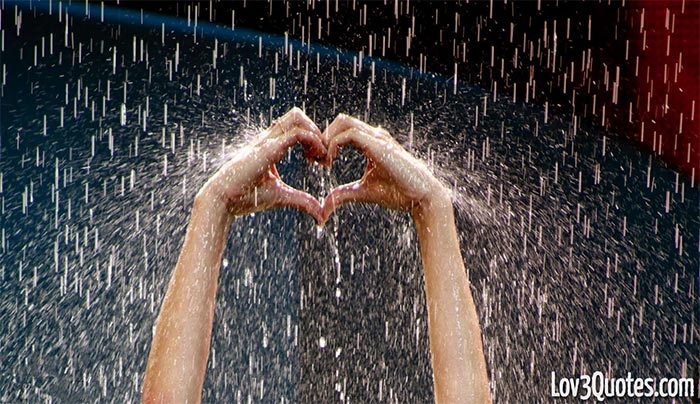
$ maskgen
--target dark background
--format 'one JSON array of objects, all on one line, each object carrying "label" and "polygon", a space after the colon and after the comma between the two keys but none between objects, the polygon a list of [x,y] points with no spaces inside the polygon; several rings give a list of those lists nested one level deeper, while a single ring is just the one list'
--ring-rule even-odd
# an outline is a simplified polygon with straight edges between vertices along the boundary
[{"label": "dark background", "polygon": [[[456,63],[459,79],[512,98],[525,102],[526,82],[532,90],[526,100],[576,115],[626,138],[643,148],[650,150],[697,182],[700,171],[700,101],[698,38],[700,34],[700,1],[638,1],[634,2],[570,1],[424,1],[346,1],[311,2],[227,1],[150,2],[118,1],[120,6],[179,16],[195,18],[195,10],[200,20],[210,20],[231,27],[233,11],[235,26],[279,34],[287,32],[293,37],[310,37],[312,41],[370,55],[370,36],[374,34],[372,56],[382,56],[382,37],[387,38],[391,28],[391,41],[386,43],[384,57],[453,77]],[[619,71],[618,93],[615,99],[617,67]],[[411,31],[410,48],[406,53],[406,41]],[[556,25],[556,54],[553,36]]]},{"label": "dark background", "polygon": [[[406,144],[408,113],[416,112],[416,154],[446,171],[458,194],[456,222],[487,346],[486,356],[496,402],[547,402],[551,370],[564,377],[595,370],[639,376],[697,376],[698,192],[687,183],[693,171],[680,178],[646,153],[612,138],[626,123],[634,140],[645,122],[647,147],[670,161],[686,161],[684,144],[697,129],[680,83],[690,80],[694,48],[681,32],[697,25],[680,23],[698,3],[671,3],[676,27],[665,28],[665,6],[629,9],[618,3],[511,3],[405,3],[395,18],[393,2],[337,2],[326,16],[326,3],[213,2],[213,10],[225,28],[235,7],[237,25],[302,38],[300,23],[315,35],[319,16],[323,24],[320,41],[349,49],[350,59],[361,49],[369,55],[368,34],[378,34],[372,56],[381,56],[381,38],[393,29],[385,55],[446,76],[407,80],[414,102],[404,108],[396,99],[402,77],[383,73],[375,87],[370,122],[380,122]],[[175,43],[190,43],[192,31],[171,33],[162,44],[160,31],[134,23],[117,25],[82,17],[81,2],[72,2],[77,9],[70,25],[76,45],[62,46],[63,25],[54,16],[24,10],[21,34],[14,36],[13,11],[3,12],[8,74],[2,102],[3,243],[0,258],[0,401],[138,401],[153,325],[181,244],[195,191],[217,169],[213,163],[204,168],[198,151],[191,162],[187,151],[190,140],[215,156],[246,128],[247,111],[261,126],[301,101],[317,123],[343,111],[360,117],[365,111],[368,68],[355,79],[347,57],[340,68],[325,60],[322,74],[309,75],[309,93],[302,97],[303,70],[289,66],[273,75],[271,58],[281,47],[273,45],[258,56],[257,40],[219,59],[218,75],[209,74],[213,37],[180,49],[181,70],[171,82],[162,62],[173,55]],[[336,384],[348,380],[348,398],[375,403],[392,388],[401,402],[430,402],[432,389],[420,263],[409,218],[369,206],[351,205],[337,212],[323,237],[318,237],[311,219],[297,212],[277,211],[236,220],[225,256],[230,262],[221,279],[203,402],[235,402],[238,392],[257,398],[264,382],[266,396],[296,397],[297,402],[332,402],[339,396]],[[89,106],[79,102],[76,117],[71,112],[78,77],[98,102],[106,79],[112,78],[112,97],[105,119],[92,119]],[[315,195],[323,195],[303,179],[321,176],[298,155],[279,170],[286,181]],[[145,5],[187,18],[187,6],[199,4],[200,21],[209,19],[209,3],[150,2]],[[649,82],[633,77],[643,11],[650,54],[641,53],[639,65],[650,67]],[[152,81],[145,61],[130,62],[132,40],[136,35],[148,44]],[[50,31],[56,36],[56,52],[33,63],[32,51]],[[473,122],[485,93],[463,83],[479,84],[488,96],[495,82],[500,99]],[[683,49],[684,69],[664,87],[659,67],[673,65]],[[128,125],[118,124],[123,79],[128,68]],[[172,150],[159,133],[185,127],[185,143]],[[150,94],[151,115],[146,132],[134,118]],[[361,171],[339,172],[352,158],[333,168],[339,184],[359,177]],[[245,65],[250,98],[242,98],[237,78],[240,65]],[[611,92],[616,66],[620,66],[620,100],[614,105]],[[557,66],[547,68],[547,56],[554,56],[554,20],[557,24]],[[460,78],[459,94],[449,95],[456,61]],[[405,38],[415,18],[416,34],[405,57]],[[277,78],[278,99],[271,100],[267,93],[270,78]],[[122,63],[112,72],[111,46],[117,46]],[[536,83],[535,102],[524,94],[525,83]],[[204,89],[201,96],[190,91],[201,72]],[[66,127],[58,127],[58,107],[66,106]],[[299,341],[285,332],[289,323],[299,326]],[[581,70],[582,53],[591,50],[591,66]],[[336,297],[338,267],[342,272],[342,298]],[[667,32],[674,31],[668,58],[664,50]],[[111,153],[107,127],[114,129],[116,148]],[[562,85],[574,61],[574,81]],[[575,135],[571,112],[583,121]],[[647,116],[645,96],[655,82]],[[676,125],[682,111],[686,123],[681,134]],[[544,103],[550,109],[549,124],[543,125]],[[629,102],[634,106],[632,124],[626,121]],[[43,115],[48,116],[48,135],[42,135]],[[138,158],[131,153],[137,140],[141,144]],[[170,124],[162,124],[166,101]],[[467,52],[453,56],[453,43]],[[630,54],[625,62],[626,38],[630,38]],[[90,137],[95,136],[96,154],[90,151]],[[75,62],[81,43],[83,63]],[[72,99],[64,101],[66,83]],[[461,23],[454,33],[455,12]],[[162,172],[166,155],[170,172]],[[593,29],[587,39],[589,14]],[[565,40],[568,17],[571,37]],[[329,345],[320,349],[320,335]],[[510,101],[515,82],[516,102]]]}]

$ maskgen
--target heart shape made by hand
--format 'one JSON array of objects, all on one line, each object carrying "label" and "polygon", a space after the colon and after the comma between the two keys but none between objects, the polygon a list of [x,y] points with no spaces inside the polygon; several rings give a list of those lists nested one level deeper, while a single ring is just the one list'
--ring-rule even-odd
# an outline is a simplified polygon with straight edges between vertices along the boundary
[{"label": "heart shape made by hand", "polygon": [[[302,110],[295,107],[278,119],[266,130],[262,132],[248,145],[244,147],[211,178],[200,193],[214,191],[216,195],[222,195],[228,212],[238,215],[255,212],[269,208],[286,206],[299,209],[313,216],[319,225],[323,225],[336,208],[348,202],[370,202],[392,209],[413,212],[430,198],[448,195],[447,190],[422,161],[412,156],[385,130],[344,114],[338,115],[330,125],[322,132]],[[367,166],[361,179],[334,188],[322,201],[283,182],[275,166],[295,143],[301,144],[308,160],[330,167],[342,146],[351,145],[359,149],[367,158]]]},{"label": "heart shape made by hand", "polygon": [[[386,131],[341,113],[323,132],[299,109],[295,107],[242,148],[211,177],[195,197],[193,213],[183,247],[162,305],[144,378],[144,401],[158,397],[175,386],[185,386],[174,397],[190,397],[190,401],[198,401],[202,388],[211,334],[219,267],[225,244],[227,224],[231,214],[240,215],[283,206],[295,207],[312,215],[320,226],[324,224],[335,208],[349,201],[371,202],[393,209],[408,211],[414,216],[424,268],[425,297],[427,308],[436,402],[456,402],[465,397],[472,397],[478,402],[490,403],[489,388],[478,317],[460,252],[449,192],[421,160],[414,158]],[[367,167],[361,179],[333,189],[321,202],[307,193],[285,184],[279,176],[276,165],[296,142],[302,144],[307,158],[330,167],[340,148],[346,145],[356,146],[367,158]],[[174,363],[172,358],[188,358],[186,367]]]}]

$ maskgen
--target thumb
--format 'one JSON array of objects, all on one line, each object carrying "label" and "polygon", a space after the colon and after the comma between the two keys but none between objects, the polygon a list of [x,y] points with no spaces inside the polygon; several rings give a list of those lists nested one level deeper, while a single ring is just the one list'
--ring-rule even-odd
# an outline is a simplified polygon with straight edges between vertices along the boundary
[{"label": "thumb", "polygon": [[326,196],[322,204],[321,224],[325,223],[336,208],[337,208],[348,202],[368,202],[371,197],[363,180],[359,180],[336,187]]},{"label": "thumb", "polygon": [[316,198],[307,193],[294,188],[285,183],[280,179],[276,179],[274,187],[273,200],[272,207],[289,207],[297,209],[306,213],[313,217],[317,223],[322,223],[322,206]]}]

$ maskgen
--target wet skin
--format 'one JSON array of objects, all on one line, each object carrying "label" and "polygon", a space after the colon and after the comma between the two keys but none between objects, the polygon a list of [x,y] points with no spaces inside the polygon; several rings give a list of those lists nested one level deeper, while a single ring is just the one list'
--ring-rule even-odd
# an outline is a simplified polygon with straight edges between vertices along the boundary
[{"label": "wet skin", "polygon": [[[490,395],[479,322],[459,248],[450,193],[432,174],[425,164],[412,156],[386,131],[341,113],[323,132],[298,108],[293,108],[240,150],[205,183],[196,196],[183,247],[173,273],[157,320],[143,384],[142,401],[146,403],[200,402],[210,344],[216,293],[221,259],[230,224],[234,217],[278,207],[292,207],[310,214],[322,226],[335,209],[349,202],[375,203],[387,208],[408,212],[413,218],[419,238],[424,274],[435,396],[437,403],[490,403]],[[334,188],[321,203],[309,194],[290,187],[281,180],[275,165],[296,142],[303,146],[307,158],[330,167],[340,148],[349,144],[364,152],[368,162],[364,175],[360,180]]]}]

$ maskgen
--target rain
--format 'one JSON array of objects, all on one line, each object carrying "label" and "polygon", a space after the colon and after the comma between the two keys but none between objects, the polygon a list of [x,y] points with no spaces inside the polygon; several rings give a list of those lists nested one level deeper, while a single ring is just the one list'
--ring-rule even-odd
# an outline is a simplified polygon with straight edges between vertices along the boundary
[{"label": "rain", "polygon": [[[180,250],[196,191],[239,147],[296,105],[323,129],[341,112],[387,129],[406,149],[423,160],[452,192],[461,250],[481,325],[492,398],[497,403],[551,401],[550,372],[567,377],[600,371],[611,377],[698,377],[700,231],[697,146],[682,141],[697,133],[697,103],[665,92],[689,55],[668,66],[663,79],[646,81],[635,100],[617,91],[629,78],[650,75],[631,55],[624,66],[608,65],[588,48],[569,45],[599,35],[587,8],[566,18],[548,18],[560,6],[537,1],[527,7],[541,12],[534,39],[512,2],[489,1],[416,15],[414,0],[368,1],[244,2],[222,14],[215,1],[185,2],[177,6],[178,17],[106,2],[25,1],[0,2],[2,84],[0,103],[0,402],[138,402],[155,321]],[[417,235],[409,215],[363,204],[349,204],[337,210],[323,228],[301,212],[283,208],[233,220],[220,273],[211,345],[202,402],[430,402],[434,399],[425,295]],[[294,146],[277,166],[284,181],[321,199],[336,186],[359,179],[366,165],[362,153],[346,146],[330,169],[306,161],[301,146]],[[441,66],[421,36],[427,19],[453,59]],[[244,28],[248,13],[287,23],[282,34]],[[659,123],[642,118],[650,111],[672,115],[674,130],[665,135]],[[645,13],[609,5],[634,21],[632,29],[644,34]],[[636,127],[637,144],[615,133],[614,122]],[[684,2],[665,14],[669,31],[688,5]],[[664,55],[676,58],[675,35],[660,45]],[[543,81],[541,71],[559,72],[558,80]],[[374,28],[350,33],[343,25]],[[486,42],[499,31],[505,43]]]}]

